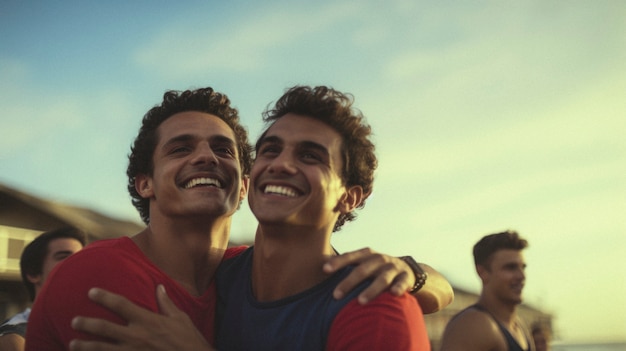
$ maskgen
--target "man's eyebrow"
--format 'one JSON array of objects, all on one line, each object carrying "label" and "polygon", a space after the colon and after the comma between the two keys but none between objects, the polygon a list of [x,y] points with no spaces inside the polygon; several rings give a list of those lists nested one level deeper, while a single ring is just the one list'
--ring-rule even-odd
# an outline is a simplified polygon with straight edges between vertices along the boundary
[{"label": "man's eyebrow", "polygon": [[[303,149],[313,149],[318,151],[327,156],[331,155],[326,147],[316,142],[306,140],[298,142],[298,148]],[[261,146],[265,144],[277,144],[282,145],[284,142],[280,137],[276,136],[267,136],[260,139],[257,144],[257,150]]]},{"label": "man's eyebrow", "polygon": [[310,141],[303,141],[299,143],[299,147],[306,149],[314,149],[328,157],[330,156],[330,153],[328,149],[324,146],[318,143]]},{"label": "man's eyebrow", "polygon": [[217,142],[225,144],[234,145],[236,145],[236,142],[232,139],[226,136],[222,135],[217,135],[213,136],[209,139],[213,142]]},{"label": "man's eyebrow", "polygon": [[53,257],[65,256],[73,254],[73,252],[68,250],[64,250],[60,251],[57,251],[53,253]]},{"label": "man's eyebrow", "polygon": [[[320,153],[326,157],[330,157],[330,153],[326,147],[321,144],[308,140],[298,142],[297,148],[303,150],[315,150]],[[270,135],[262,138],[257,142],[256,147],[257,152],[263,145],[268,144],[283,145],[284,141],[279,137],[274,135]]]},{"label": "man's eyebrow", "polygon": [[257,151],[263,144],[271,143],[269,144],[283,144],[283,140],[280,138],[276,136],[265,136],[263,137],[257,141],[256,146]]},{"label": "man's eyebrow", "polygon": [[[182,134],[172,138],[168,140],[164,143],[163,148],[167,148],[170,145],[175,144],[181,142],[187,142],[195,139],[199,137],[190,134]],[[210,137],[210,141],[213,142],[226,143],[230,145],[236,145],[236,142],[232,139],[226,136],[222,135],[215,135]]]},{"label": "man's eyebrow", "polygon": [[169,139],[164,143],[162,148],[166,148],[171,145],[174,144],[181,142],[186,142],[194,139],[194,136],[190,134],[181,134]]},{"label": "man's eyebrow", "polygon": [[517,268],[519,266],[524,267],[525,265],[526,264],[521,264],[517,262],[508,262],[504,264],[503,267],[508,268]]}]

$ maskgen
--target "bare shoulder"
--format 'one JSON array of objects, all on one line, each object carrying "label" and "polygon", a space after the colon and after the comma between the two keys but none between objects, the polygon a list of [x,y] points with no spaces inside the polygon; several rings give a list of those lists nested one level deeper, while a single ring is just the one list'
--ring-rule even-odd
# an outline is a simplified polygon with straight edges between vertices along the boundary
[{"label": "bare shoulder", "polygon": [[489,315],[476,309],[471,308],[462,311],[449,321],[443,334],[441,351],[448,351],[465,350],[470,351],[475,350],[477,351],[506,350],[506,345],[499,330],[498,326]]}]

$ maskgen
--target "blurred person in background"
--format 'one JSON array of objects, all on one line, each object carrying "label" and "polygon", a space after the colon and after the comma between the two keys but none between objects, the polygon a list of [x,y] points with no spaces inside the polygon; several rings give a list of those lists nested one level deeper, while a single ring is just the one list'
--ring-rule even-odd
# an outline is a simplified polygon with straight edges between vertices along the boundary
[{"label": "blurred person in background", "polygon": [[525,273],[526,263],[521,251],[528,246],[527,240],[523,239],[514,230],[484,236],[473,248],[475,267],[482,284],[482,291],[477,303],[463,310],[457,314],[449,321],[443,334],[441,351],[515,351],[534,350],[534,345],[527,327],[517,314],[517,307],[522,301],[522,293],[525,282]]},{"label": "blurred person in background", "polygon": [[550,349],[551,338],[551,334],[548,328],[544,326],[539,323],[534,323],[531,329],[531,333],[535,347],[535,351],[549,351]]},{"label": "blurred person in background", "polygon": [[[86,235],[75,228],[67,227],[46,232],[38,236],[24,248],[20,260],[20,267],[22,279],[30,298],[33,303],[53,268],[59,263],[71,255],[81,250],[85,245]],[[27,308],[4,322],[0,327],[0,351],[24,351],[26,329],[31,309]]]}]

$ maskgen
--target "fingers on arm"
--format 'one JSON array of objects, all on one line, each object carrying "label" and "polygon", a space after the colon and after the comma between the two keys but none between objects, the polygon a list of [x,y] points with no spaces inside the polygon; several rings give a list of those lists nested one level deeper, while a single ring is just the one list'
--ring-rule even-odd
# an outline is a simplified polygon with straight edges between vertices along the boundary
[{"label": "fingers on arm", "polygon": [[380,273],[368,287],[364,291],[359,294],[359,303],[364,304],[372,300],[382,293],[388,290],[393,294],[399,296],[403,294],[410,286],[408,282],[407,273],[403,272],[398,273],[396,270],[391,270],[391,269]]},{"label": "fingers on arm", "polygon": [[157,300],[161,313],[166,316],[173,317],[177,316],[180,318],[189,317],[185,313],[180,310],[169,297],[163,285],[158,285],[156,293],[157,296]]},{"label": "fingers on arm", "polygon": [[360,294],[359,299],[360,303],[365,303],[371,300],[383,292],[389,290],[393,294],[399,296],[408,290],[413,286],[415,280],[415,276],[413,272],[406,262],[399,258],[381,254],[369,255],[371,256],[358,267],[363,266],[364,275],[366,271],[369,277],[374,277],[372,284]]},{"label": "fingers on arm", "polygon": [[407,266],[404,271],[401,265],[406,265],[403,261],[397,258],[381,254],[362,251],[358,253],[360,262],[344,280],[338,284],[334,293],[335,297],[339,298],[353,289],[360,283],[369,278],[373,278],[372,283],[360,294],[359,299],[361,303],[366,303],[391,287],[393,293],[398,295],[407,290],[410,286],[410,278],[408,273],[411,269]]},{"label": "fingers on arm", "polygon": [[91,300],[105,307],[126,320],[132,320],[141,317],[144,309],[136,305],[125,297],[99,288],[91,288],[88,294]]},{"label": "fingers on arm", "polygon": [[76,330],[89,333],[98,336],[108,338],[117,338],[121,335],[126,335],[128,331],[127,327],[102,319],[94,318],[84,317],[78,316],[80,317],[75,317],[72,321],[72,327]]},{"label": "fingers on arm", "polygon": [[331,262],[334,268],[333,271],[344,267],[351,264],[356,264],[356,265],[349,275],[340,282],[335,289],[333,294],[337,299],[342,298],[346,294],[352,290],[359,284],[367,279],[377,272],[376,271],[384,262],[385,257],[382,255],[374,253],[368,248],[348,253],[335,257],[337,260]]},{"label": "fingers on arm", "polygon": [[341,255],[331,257],[328,262],[324,266],[325,272],[330,273],[334,272],[349,265],[354,264],[358,264],[362,262],[362,260],[376,253],[372,249],[368,248],[364,248],[359,250],[358,250],[341,254]]}]

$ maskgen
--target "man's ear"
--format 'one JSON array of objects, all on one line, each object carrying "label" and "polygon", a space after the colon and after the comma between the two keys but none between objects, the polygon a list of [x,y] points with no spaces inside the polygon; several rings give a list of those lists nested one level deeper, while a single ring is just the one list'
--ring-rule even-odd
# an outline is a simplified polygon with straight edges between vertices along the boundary
[{"label": "man's ear", "polygon": [[240,197],[239,195],[240,202],[246,199],[249,188],[250,183],[250,179],[249,176],[243,176],[241,182]]},{"label": "man's ear", "polygon": [[489,269],[483,265],[476,265],[476,271],[482,282],[485,283],[487,280],[489,276]]},{"label": "man's ear", "polygon": [[152,183],[152,178],[144,174],[140,174],[135,177],[135,188],[138,193],[144,198],[149,198],[154,196],[154,193]]},{"label": "man's ear", "polygon": [[351,212],[357,208],[361,204],[364,199],[364,192],[361,186],[356,185],[346,189],[346,191],[339,201],[338,210],[343,214]]}]

